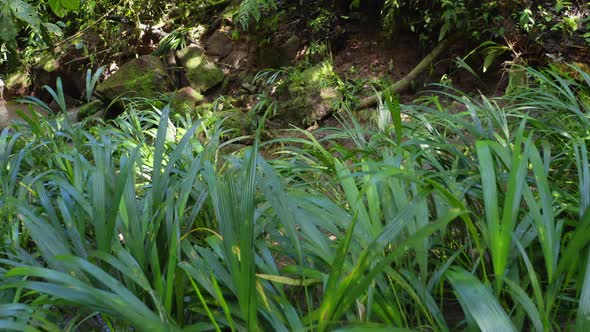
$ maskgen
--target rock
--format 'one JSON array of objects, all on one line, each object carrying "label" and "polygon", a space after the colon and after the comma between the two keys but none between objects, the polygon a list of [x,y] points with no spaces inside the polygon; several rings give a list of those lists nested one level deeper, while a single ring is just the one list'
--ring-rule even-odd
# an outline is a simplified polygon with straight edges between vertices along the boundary
[{"label": "rock", "polygon": [[223,135],[226,138],[235,138],[253,133],[255,130],[253,127],[254,119],[251,117],[255,116],[250,112],[246,112],[238,108],[229,108],[229,109],[221,111],[216,112],[223,120],[222,126],[224,130]]},{"label": "rock", "polygon": [[216,31],[205,41],[205,53],[208,55],[223,58],[230,54],[233,49],[233,41],[225,32],[221,31]]},{"label": "rock", "polygon": [[49,102],[48,106],[54,113],[58,113],[66,111],[66,112],[70,109],[75,105],[76,105],[80,102],[66,93],[64,96],[65,105],[65,109],[62,109],[62,108],[55,99],[53,99]]},{"label": "rock", "polygon": [[208,91],[219,84],[224,80],[225,76],[222,70],[216,66],[214,62],[204,55],[197,47],[189,46],[177,52],[178,59],[180,59],[186,75],[187,80],[192,88],[201,93]]},{"label": "rock", "polygon": [[30,89],[32,85],[30,74],[24,69],[20,69],[20,70],[10,75],[5,79],[4,96],[7,99],[14,97],[18,97],[30,94]]},{"label": "rock", "polygon": [[244,89],[246,93],[250,94],[254,94],[256,91],[256,86],[253,85],[247,82],[243,82],[241,87]]},{"label": "rock", "polygon": [[97,86],[96,91],[102,98],[108,101],[112,101],[122,96],[129,97],[155,98],[162,94],[173,90],[173,84],[167,73],[165,66],[159,58],[151,55],[146,55],[130,61],[121,66],[113,75]]},{"label": "rock", "polygon": [[171,99],[171,106],[174,111],[181,112],[192,111],[198,103],[202,102],[204,98],[202,95],[191,87],[185,87],[174,92]]},{"label": "rock", "polygon": [[285,61],[290,62],[294,60],[297,56],[301,42],[300,38],[296,36],[291,36],[286,42],[281,45],[279,49],[282,54],[281,54]]},{"label": "rock", "polygon": [[291,83],[288,87],[288,100],[283,106],[286,112],[283,116],[287,118],[292,124],[308,126],[328,115],[333,110],[334,104],[338,99],[338,93],[336,87],[336,81],[337,77],[330,63],[324,62],[307,69],[300,74],[297,80]]},{"label": "rock", "polygon": [[94,116],[98,114],[102,111],[104,111],[104,105],[101,101],[97,100],[95,100],[90,102],[83,105],[71,112],[77,111],[77,120],[80,121],[88,117]]},{"label": "rock", "polygon": [[279,68],[293,64],[298,52],[301,41],[297,36],[292,36],[286,41],[278,46],[271,44],[257,50],[257,57],[256,61],[259,66],[270,68]]}]

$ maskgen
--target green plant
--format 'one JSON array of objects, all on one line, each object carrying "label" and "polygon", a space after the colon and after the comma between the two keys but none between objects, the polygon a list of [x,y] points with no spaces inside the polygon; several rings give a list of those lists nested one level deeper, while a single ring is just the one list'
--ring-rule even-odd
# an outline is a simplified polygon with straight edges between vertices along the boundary
[{"label": "green plant", "polygon": [[34,7],[24,0],[3,0],[0,4],[0,37],[5,44],[6,42],[12,51],[16,48],[16,41],[19,31],[19,23],[23,23],[35,31],[40,31],[42,26],[42,22],[37,12]]},{"label": "green plant", "polygon": [[[58,106],[60,111],[63,113],[67,113],[67,107],[65,99],[61,77],[56,78],[56,88],[54,89],[47,85],[42,86],[51,96]],[[24,98],[19,100],[19,101],[26,104],[30,104],[40,108],[50,114],[54,111],[44,102],[38,98],[33,96],[27,96]]]},{"label": "green plant", "polygon": [[93,93],[97,84],[100,79],[105,68],[105,66],[102,66],[98,68],[94,74],[92,74],[92,70],[90,69],[87,70],[85,82],[86,86],[85,90],[86,100],[87,102],[91,102]]},{"label": "green plant", "polygon": [[[315,133],[294,129],[292,133],[268,142],[253,140],[253,146],[222,154],[235,140],[222,141],[223,130],[215,120],[169,116],[170,109],[153,107],[160,101],[137,101],[118,119],[92,127],[69,123],[62,114],[48,121],[35,116],[0,133],[0,213],[3,217],[0,268],[0,327],[50,329],[68,320],[67,330],[99,328],[173,331],[186,330],[319,330],[355,331],[369,329],[393,331],[422,330],[584,330],[588,324],[589,302],[588,252],[590,224],[589,116],[583,105],[590,86],[590,75],[573,66],[577,80],[555,69],[522,68],[528,82],[498,98],[472,97],[439,85],[439,92],[426,94],[412,104],[401,104],[394,96],[385,94],[378,109],[378,126],[373,130],[345,109],[339,114],[340,128],[324,128]],[[261,78],[275,83],[281,76],[268,73]],[[137,111],[151,104],[152,110]]]},{"label": "green plant", "polygon": [[187,40],[189,37],[191,30],[187,28],[180,28],[175,30],[160,40],[158,47],[154,53],[154,55],[161,56],[165,55],[172,51],[176,51],[185,48],[187,45]]},{"label": "green plant", "polygon": [[277,4],[276,0],[242,0],[240,3],[238,12],[237,13],[237,19],[243,29],[246,30],[248,27],[252,19],[256,22],[260,21],[262,17],[263,12],[273,10],[277,8]]},{"label": "green plant", "polygon": [[80,7],[81,3],[80,0],[48,0],[49,6],[55,15],[62,18],[69,12],[73,11],[77,11]]}]

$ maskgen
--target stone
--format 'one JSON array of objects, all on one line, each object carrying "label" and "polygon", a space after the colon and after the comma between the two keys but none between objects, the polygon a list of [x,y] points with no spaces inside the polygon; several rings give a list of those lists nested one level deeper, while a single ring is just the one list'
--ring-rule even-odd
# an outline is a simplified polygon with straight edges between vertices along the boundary
[{"label": "stone", "polygon": [[280,46],[280,51],[282,56],[286,62],[292,62],[297,56],[301,42],[300,38],[296,36],[292,36],[284,43]]},{"label": "stone", "polygon": [[205,52],[207,55],[216,57],[223,58],[230,54],[233,49],[233,41],[225,32],[217,30],[205,41]]},{"label": "stone", "polygon": [[173,93],[171,100],[171,106],[174,111],[178,112],[182,112],[191,111],[195,109],[196,105],[203,101],[204,99],[203,95],[198,92],[191,87],[185,87],[180,89]]},{"label": "stone", "polygon": [[194,46],[189,46],[177,52],[177,56],[181,61],[188,82],[192,88],[201,93],[207,92],[218,85],[224,80],[225,76],[223,72],[213,61],[203,54],[199,48]]},{"label": "stone", "polygon": [[107,101],[113,101],[120,97],[138,97],[151,99],[159,96],[164,93],[172,91],[174,87],[170,78],[167,73],[166,67],[158,57],[150,55],[145,55],[130,61],[121,66],[116,72],[104,81],[98,84],[95,92]]},{"label": "stone", "polygon": [[105,109],[105,105],[100,101],[99,100],[95,100],[78,107],[78,108],[71,111],[69,112],[74,113],[74,111],[77,115],[77,121],[81,121],[86,118],[88,117],[95,116]]},{"label": "stone", "polygon": [[270,68],[278,68],[290,65],[292,65],[297,56],[297,55],[301,41],[297,36],[292,36],[284,42],[278,45],[278,48],[273,42],[263,47],[257,49],[257,56],[256,61],[258,65]]},{"label": "stone", "polygon": [[288,100],[283,106],[285,113],[279,116],[286,117],[291,124],[309,126],[320,120],[333,111],[334,105],[338,100],[339,97],[336,84],[337,76],[329,62],[324,62],[304,70],[295,81],[288,86]]},{"label": "stone", "polygon": [[7,76],[4,83],[4,96],[7,100],[12,97],[18,97],[23,96],[29,94],[32,83],[31,77],[29,73],[23,69],[20,70]]}]

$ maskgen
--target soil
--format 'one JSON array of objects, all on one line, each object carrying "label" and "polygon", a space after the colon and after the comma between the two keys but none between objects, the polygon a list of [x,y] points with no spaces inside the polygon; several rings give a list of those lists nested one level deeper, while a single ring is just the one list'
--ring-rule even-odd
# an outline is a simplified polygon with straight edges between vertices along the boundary
[{"label": "soil", "polygon": [[401,79],[406,75],[416,66],[423,56],[423,53],[416,39],[410,34],[405,34],[401,35],[393,42],[384,42],[383,39],[371,32],[361,32],[351,36],[342,42],[343,47],[338,53],[334,55],[334,69],[342,78],[354,80],[359,79],[376,80],[383,79],[394,81]]},{"label": "soil", "polygon": [[[372,84],[377,81],[394,83],[405,77],[435,45],[424,45],[416,33],[398,28],[394,35],[385,35],[381,32],[380,13],[382,2],[377,0],[363,1],[359,12],[351,13],[349,6],[337,7],[345,2],[334,0],[332,9],[338,14],[328,38],[331,47],[334,69],[340,77],[351,82],[362,82],[362,87],[357,93],[359,98],[368,97],[381,88]],[[255,92],[243,90],[243,83],[250,83],[255,73],[267,66],[261,62],[259,39],[263,37],[270,40],[266,48],[278,48],[292,37],[297,37],[300,41],[299,54],[316,35],[310,30],[308,22],[316,13],[309,9],[295,6],[296,10],[282,17],[277,29],[269,35],[260,36],[241,33],[237,40],[229,39],[232,34],[231,23],[220,20],[217,29],[210,30],[202,39],[206,52],[217,43],[225,47],[215,47],[225,52],[211,54],[226,73],[228,79],[224,84],[206,96],[206,101],[212,101],[220,95],[229,95],[235,99],[244,100],[239,106],[247,107],[252,104],[248,99],[254,100]],[[402,103],[408,103],[434,87],[430,83],[451,82],[454,87],[468,94],[502,95],[507,83],[502,62],[512,59],[509,54],[500,59],[485,73],[481,72],[483,57],[472,56],[467,63],[478,73],[477,77],[465,69],[458,68],[455,59],[463,57],[479,45],[458,41],[412,84],[411,89],[402,93],[400,99]],[[530,64],[547,62],[554,59],[590,63],[590,52],[585,41],[578,34],[565,36],[561,33],[549,32],[543,36],[543,44],[523,39],[512,19],[505,21],[509,41],[514,43],[516,50],[528,49],[523,55],[535,59]],[[69,64],[62,70],[35,76],[35,94],[47,101],[49,96],[40,87],[44,84],[53,85],[56,75],[66,75],[64,83],[66,89],[78,98],[83,89],[83,71],[75,75],[74,65],[81,68],[88,59],[74,49],[68,49],[62,59]],[[114,58],[120,64],[135,55],[154,52],[160,37],[151,33],[141,33],[132,49],[112,55],[103,53],[106,47],[96,31],[89,29],[83,36],[87,44],[92,45],[89,50],[100,54],[100,58],[112,62]],[[102,23],[119,26],[121,35],[128,39],[137,34],[124,23],[106,21]],[[318,126],[336,125],[337,121],[325,119]],[[121,50],[118,44],[113,50]],[[343,20],[346,15],[351,18]]]}]

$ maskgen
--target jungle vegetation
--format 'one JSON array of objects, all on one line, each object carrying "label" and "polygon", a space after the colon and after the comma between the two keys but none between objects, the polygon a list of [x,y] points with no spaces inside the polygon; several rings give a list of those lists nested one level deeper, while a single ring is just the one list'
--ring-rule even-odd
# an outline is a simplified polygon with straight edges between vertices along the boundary
[{"label": "jungle vegetation", "polygon": [[[590,331],[590,55],[590,4],[584,1],[358,0],[349,1],[201,0],[0,0],[0,81],[26,111],[0,131],[0,330],[19,331]],[[347,42],[358,27],[375,23],[370,33],[378,41],[410,36],[423,59],[393,80],[395,60],[381,67],[368,66],[371,52],[355,53],[354,66],[336,64],[336,52],[354,52]],[[223,57],[210,55],[216,31],[222,31],[233,46]],[[223,62],[247,45],[243,54],[256,50],[254,62]],[[194,78],[189,70],[194,57],[207,66]],[[298,33],[294,56],[287,61],[268,55],[288,53]],[[387,68],[378,79],[362,77],[369,69]],[[134,83],[114,81],[123,70]],[[444,59],[449,64],[441,78],[437,67]],[[73,87],[73,72],[79,73],[81,87]],[[468,76],[477,88],[459,82]],[[394,56],[405,50],[392,48]]]}]

